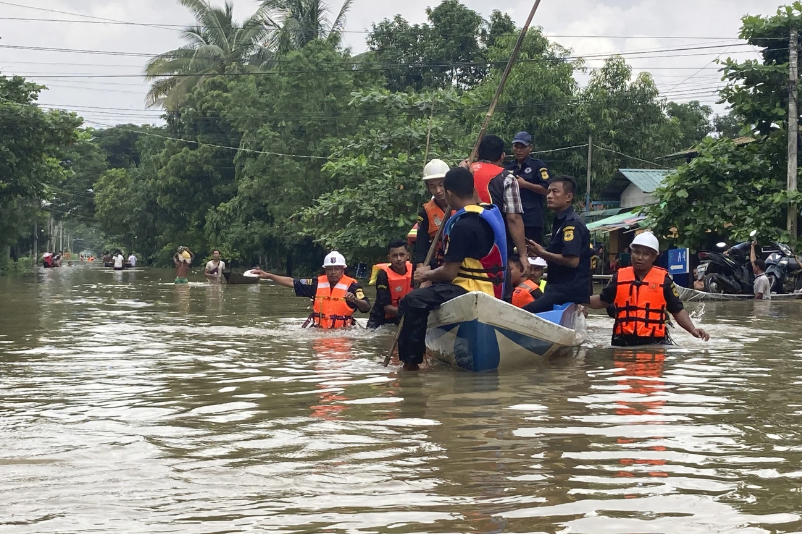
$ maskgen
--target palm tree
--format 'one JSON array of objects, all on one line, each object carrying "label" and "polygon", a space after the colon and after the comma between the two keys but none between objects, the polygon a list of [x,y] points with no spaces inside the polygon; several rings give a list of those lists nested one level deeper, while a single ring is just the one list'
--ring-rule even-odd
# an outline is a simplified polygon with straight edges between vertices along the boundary
[{"label": "palm tree", "polygon": [[185,29],[182,37],[189,43],[180,48],[157,56],[148,62],[145,70],[146,79],[153,82],[145,101],[148,107],[161,106],[170,111],[177,110],[191,90],[199,85],[208,77],[224,73],[232,65],[262,64],[269,53],[263,45],[273,30],[264,20],[268,7],[261,7],[240,26],[233,19],[233,4],[227,0],[223,8],[210,6],[209,0],[177,0],[192,12],[196,20],[196,25]]},{"label": "palm tree", "polygon": [[279,56],[289,51],[300,49],[316,39],[326,39],[338,44],[345,24],[346,14],[350,8],[353,0],[344,0],[337,16],[331,23],[327,16],[328,6],[321,0],[263,0],[262,7],[266,14],[266,23],[272,31],[271,42],[271,47]]}]

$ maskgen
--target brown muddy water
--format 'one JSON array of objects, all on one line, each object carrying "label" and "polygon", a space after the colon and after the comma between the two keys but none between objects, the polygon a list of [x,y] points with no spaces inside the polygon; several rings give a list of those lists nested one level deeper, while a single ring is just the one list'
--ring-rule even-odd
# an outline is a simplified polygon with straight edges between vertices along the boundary
[{"label": "brown muddy water", "polygon": [[413,375],[380,365],[393,333],[356,330],[341,335],[300,330],[309,303],[268,282],[255,286],[215,286],[200,282],[176,288],[170,271],[148,270],[119,273],[85,266],[44,271],[27,277],[0,280],[0,533],[223,533],[227,532],[334,533],[521,533],[528,532],[619,533],[797,532],[802,529],[802,480],[800,302],[737,302],[689,306],[713,338],[708,345],[677,333],[678,347],[659,354],[610,349],[610,318],[591,315],[587,345],[574,355],[543,362],[514,373],[472,374],[438,366]]}]

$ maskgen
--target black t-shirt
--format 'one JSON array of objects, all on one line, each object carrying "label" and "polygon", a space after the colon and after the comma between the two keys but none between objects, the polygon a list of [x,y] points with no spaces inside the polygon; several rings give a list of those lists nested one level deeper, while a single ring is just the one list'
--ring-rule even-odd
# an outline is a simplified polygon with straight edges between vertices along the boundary
[{"label": "black t-shirt", "polygon": [[[516,177],[520,177],[529,183],[542,186],[547,189],[551,181],[551,176],[546,164],[542,161],[529,156],[521,165],[516,160],[507,165],[506,169],[511,171]],[[545,196],[530,190],[520,187],[520,196],[524,211],[523,216],[524,226],[543,227],[543,208]]]},{"label": "black t-shirt", "polygon": [[428,228],[429,224],[428,217],[425,208],[422,208],[418,214],[417,222],[418,226],[417,235],[415,243],[415,247],[413,257],[413,263],[416,265],[424,263],[429,248],[431,243],[428,233]]},{"label": "black t-shirt", "polygon": [[[678,291],[673,281],[667,272],[663,284],[663,293],[666,303],[666,308],[669,313],[675,314],[685,309],[679,297]],[[608,285],[604,288],[600,294],[600,299],[607,304],[613,304],[615,300],[617,289],[618,279],[617,277],[618,273],[615,273]]]},{"label": "black t-shirt", "polygon": [[[313,278],[311,279],[294,279],[294,289],[296,296],[301,297],[314,298],[316,294],[318,286],[318,278]],[[358,300],[363,300],[369,303],[369,301],[365,295],[361,286],[358,282],[354,282],[349,286],[348,291],[354,294]],[[348,306],[353,309],[358,309],[355,305],[347,302]]]},{"label": "black t-shirt", "polygon": [[579,265],[575,268],[564,266],[549,262],[548,267],[548,283],[546,287],[546,292],[559,292],[565,299],[578,303],[585,303],[589,301],[592,279],[590,269],[590,234],[584,222],[571,206],[567,210],[555,216],[551,240],[546,250],[551,253],[579,257]]},{"label": "black t-shirt", "polygon": [[449,263],[462,263],[465,258],[481,259],[487,255],[495,244],[493,231],[489,224],[476,213],[464,213],[453,226],[447,240],[445,247],[444,262]]}]

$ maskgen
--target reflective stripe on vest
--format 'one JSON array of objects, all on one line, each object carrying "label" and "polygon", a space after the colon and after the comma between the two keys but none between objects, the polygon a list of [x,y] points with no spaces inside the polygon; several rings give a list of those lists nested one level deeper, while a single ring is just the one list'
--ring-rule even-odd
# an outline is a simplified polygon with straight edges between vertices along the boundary
[{"label": "reflective stripe on vest", "polygon": [[504,282],[506,267],[507,250],[506,233],[503,219],[497,207],[491,204],[482,206],[476,205],[466,206],[449,219],[445,229],[446,239],[448,239],[454,226],[460,218],[468,213],[478,214],[491,227],[494,237],[494,244],[486,256],[481,259],[465,258],[460,266],[457,277],[451,282],[469,291],[480,291],[500,299],[504,293]]},{"label": "reflective stripe on vest", "polygon": [[[381,264],[380,267],[388,275],[388,287],[391,297],[391,305],[397,307],[401,299],[409,293],[412,289],[412,264],[406,261],[406,273],[402,275],[397,273],[391,268],[389,264]],[[385,313],[385,319],[391,319],[396,317]]]},{"label": "reflective stripe on vest", "polygon": [[526,280],[514,290],[511,303],[515,306],[521,308],[535,301],[537,299],[531,293],[539,288],[537,284],[530,280]]},{"label": "reflective stripe on vest", "polygon": [[325,274],[318,277],[318,284],[313,306],[313,312],[309,317],[307,324],[311,322],[312,326],[330,329],[348,327],[354,324],[353,315],[355,311],[347,303],[344,298],[350,286],[355,283],[354,279],[344,276],[340,280],[332,289]]},{"label": "reflective stripe on vest", "polygon": [[614,335],[631,335],[647,338],[661,339],[666,337],[666,302],[664,294],[664,284],[667,272],[663,269],[654,266],[641,282],[636,279],[633,266],[619,269],[617,276],[617,286],[615,302],[616,314],[614,329]]}]

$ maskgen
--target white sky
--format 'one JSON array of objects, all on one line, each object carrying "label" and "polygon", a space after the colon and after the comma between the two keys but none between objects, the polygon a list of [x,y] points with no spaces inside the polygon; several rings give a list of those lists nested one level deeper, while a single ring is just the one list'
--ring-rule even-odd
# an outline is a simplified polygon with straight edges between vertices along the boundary
[{"label": "white sky", "polygon": [[[173,0],[0,0],[0,74],[18,74],[48,86],[39,102],[77,111],[94,127],[122,123],[159,123],[160,110],[145,110],[144,99],[148,87],[140,75],[148,58],[82,53],[22,50],[4,47],[15,46],[63,48],[86,50],[157,54],[181,46],[179,32],[167,29],[133,26],[14,20],[9,18],[84,20],[90,19],[38,10],[47,9],[125,21],[162,24],[190,24],[193,20],[188,11]],[[711,92],[721,84],[713,60],[721,55],[741,59],[758,57],[751,47],[735,44],[741,17],[747,13],[767,15],[776,12],[776,0],[556,0],[543,0],[534,22],[557,42],[574,50],[577,55],[600,54],[723,45],[719,48],[639,54],[650,57],[627,60],[635,68],[652,72],[660,88],[673,100],[682,102],[695,99],[713,105],[718,97]],[[356,52],[365,50],[365,32],[372,23],[399,13],[411,22],[425,22],[425,7],[438,5],[439,0],[412,0],[384,2],[373,0],[355,0],[347,21],[346,44]],[[463,0],[464,4],[487,18],[494,8],[509,13],[520,27],[531,8],[531,0]],[[241,21],[257,8],[256,0],[235,0],[235,13]],[[131,75],[117,78],[51,78],[58,75]],[[576,36],[630,36],[626,39],[580,37]],[[601,65],[601,60],[595,59],[587,62],[590,67]],[[340,2],[331,0],[332,11],[339,10]],[[714,106],[717,112],[723,112],[723,106]]]}]

